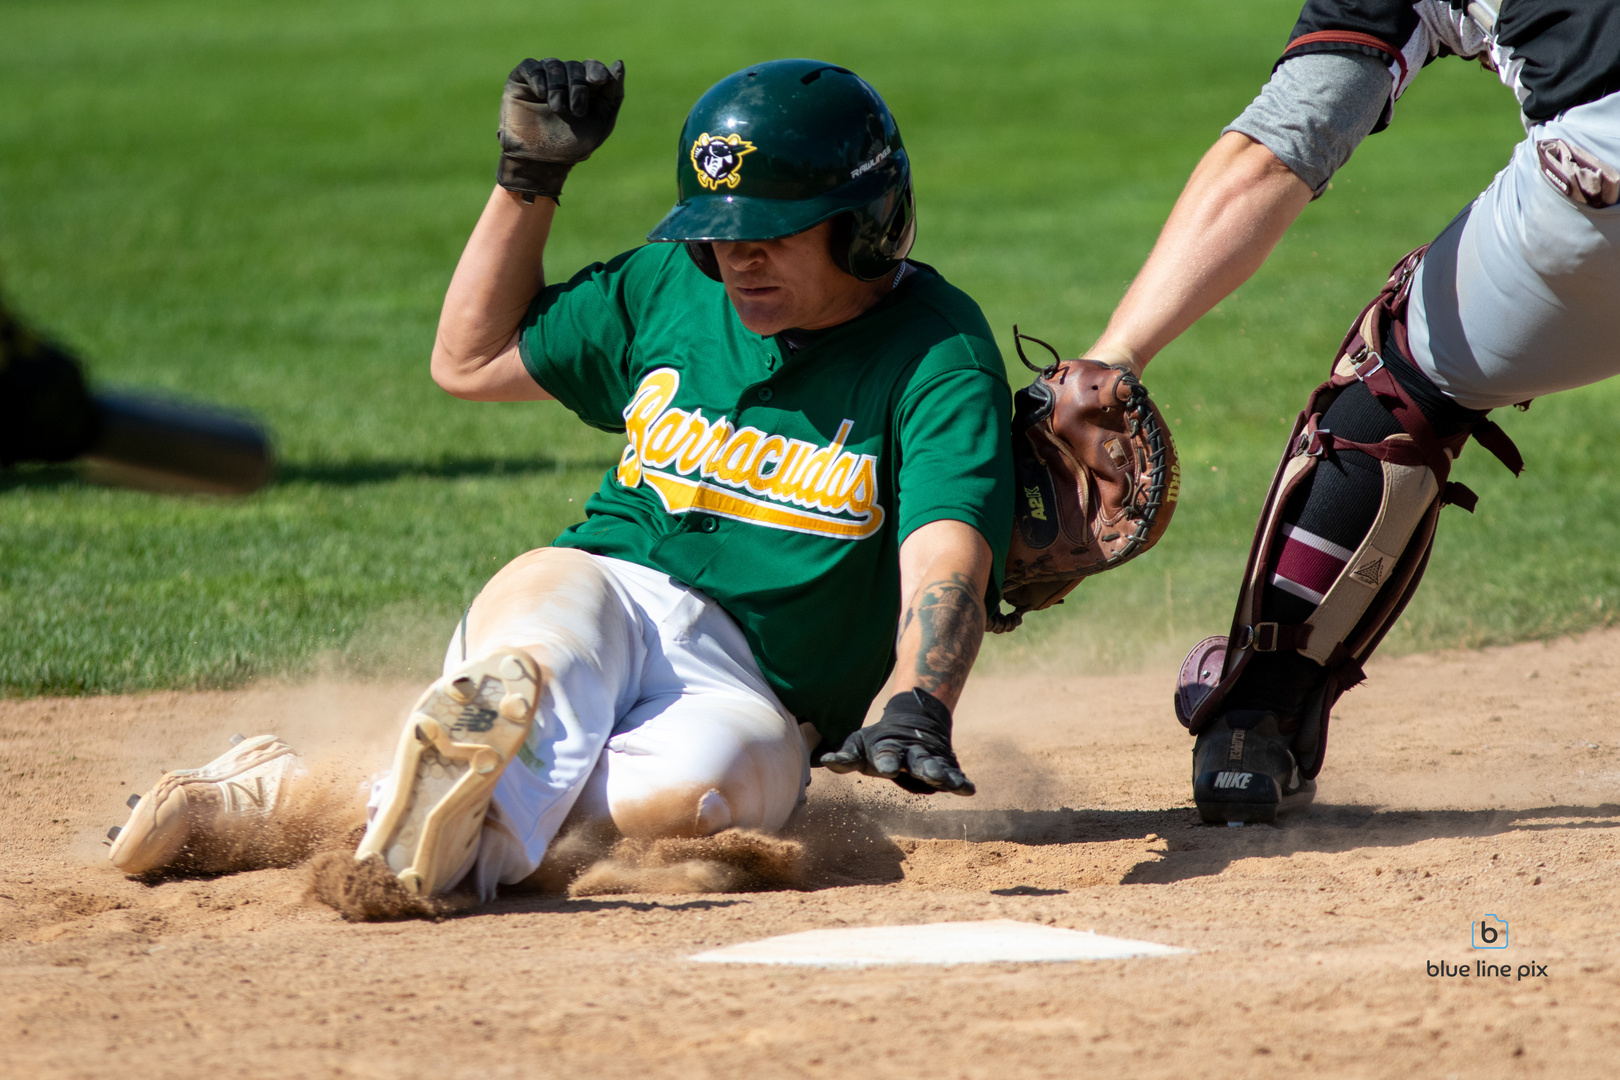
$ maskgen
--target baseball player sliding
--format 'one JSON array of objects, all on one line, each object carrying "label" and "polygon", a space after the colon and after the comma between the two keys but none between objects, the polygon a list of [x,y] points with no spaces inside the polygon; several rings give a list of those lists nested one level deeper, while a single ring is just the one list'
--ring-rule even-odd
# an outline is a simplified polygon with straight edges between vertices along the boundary
[{"label": "baseball player sliding", "polygon": [[1451,461],[1472,436],[1517,472],[1523,462],[1487,411],[1606,378],[1620,369],[1620,5],[1551,0],[1309,0],[1270,81],[1197,166],[1142,270],[1089,355],[1137,369],[1254,272],[1308,201],[1317,196],[1363,138],[1389,124],[1396,101],[1427,62],[1445,54],[1478,59],[1514,91],[1528,135],[1493,182],[1431,243],[1406,257],[1351,329],[1330,373],[1300,414],[1262,512],[1230,633],[1202,642],[1188,658],[1177,695],[1177,713],[1194,734],[1193,797],[1205,821],[1264,821],[1310,800],[1322,765],[1330,710],[1404,607],[1421,578],[1442,504],[1474,505],[1471,491],[1446,479]]},{"label": "baseball player sliding", "polygon": [[[801,59],[758,64],[720,81],[694,105],[680,139],[677,204],[639,248],[548,285],[542,257],[566,176],[611,134],[624,92],[623,65],[527,60],[511,73],[501,105],[499,178],[449,284],[432,356],[433,378],[452,395],[479,401],[557,401],[594,427],[625,433],[625,450],[573,528],[507,564],[483,588],[450,638],[443,671],[406,718],[390,772],[375,785],[360,859],[380,858],[410,893],[433,896],[468,880],[482,898],[535,872],[564,824],[642,837],[701,836],[732,828],[779,830],[804,798],[811,763],[893,779],[908,791],[974,793],[951,749],[951,714],[978,651],[1012,534],[1010,395],[1000,355],[978,307],[929,266],[906,260],[916,230],[908,159],[892,115],[874,90],[844,67]],[[272,830],[299,763],[286,743],[261,735],[201,769],[171,773],[137,803],[110,856],[126,872],[220,868],[210,838],[243,826]],[[873,698],[883,703],[880,721],[861,727]]]}]

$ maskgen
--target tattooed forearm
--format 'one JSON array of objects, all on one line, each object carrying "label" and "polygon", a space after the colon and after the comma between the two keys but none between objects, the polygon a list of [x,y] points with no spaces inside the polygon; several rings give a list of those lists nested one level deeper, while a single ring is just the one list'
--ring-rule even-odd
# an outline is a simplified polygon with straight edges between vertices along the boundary
[{"label": "tattooed forearm", "polygon": [[912,610],[908,610],[903,623],[908,629],[914,613],[921,637],[915,660],[916,686],[936,695],[954,700],[961,691],[982,643],[986,619],[983,599],[968,575],[953,572],[949,578],[931,581],[922,588]]}]

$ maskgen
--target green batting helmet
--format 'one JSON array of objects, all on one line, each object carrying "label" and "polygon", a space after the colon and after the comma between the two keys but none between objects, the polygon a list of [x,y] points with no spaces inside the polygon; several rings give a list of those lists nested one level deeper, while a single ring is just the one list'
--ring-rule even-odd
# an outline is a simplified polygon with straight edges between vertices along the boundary
[{"label": "green batting helmet", "polygon": [[814,60],[788,59],[751,66],[720,81],[700,98],[687,117],[680,139],[677,168],[678,203],[648,234],[649,241],[684,242],[696,264],[717,281],[720,275],[710,241],[770,240],[798,233],[832,218],[835,222],[831,254],[840,267],[861,280],[873,280],[894,271],[910,250],[916,227],[908,159],[892,114],[876,91],[846,68]]}]

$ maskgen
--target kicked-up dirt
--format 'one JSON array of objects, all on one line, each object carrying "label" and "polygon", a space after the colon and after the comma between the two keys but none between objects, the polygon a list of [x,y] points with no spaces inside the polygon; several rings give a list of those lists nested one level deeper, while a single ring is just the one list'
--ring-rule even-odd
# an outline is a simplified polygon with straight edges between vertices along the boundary
[{"label": "kicked-up dirt", "polygon": [[[312,897],[310,864],[197,879],[128,881],[106,864],[102,835],[165,767],[202,765],[236,732],[282,734],[316,764],[338,806],[327,847],[346,845],[355,784],[387,762],[395,725],[417,687],[321,685],[137,697],[0,701],[0,1075],[23,1077],[840,1077],[1596,1077],[1614,1075],[1620,1023],[1620,632],[1551,643],[1383,660],[1338,709],[1316,807],[1281,827],[1201,827],[1189,801],[1189,739],[1170,716],[1167,673],[1027,681],[977,678],[958,714],[958,749],[980,792],[974,799],[908,797],[889,784],[817,774],[795,838],[803,846],[796,887],[762,892],[684,892],[761,883],[747,874],[630,873],[598,864],[589,896],[526,889],[438,919],[350,923]],[[1183,946],[1190,955],[1108,962],[826,969],[697,964],[692,953],[771,935],[821,928],[986,919],[1021,920]],[[1492,914],[1510,924],[1507,949],[1472,950],[1470,925]],[[1507,976],[1438,974],[1479,962],[1509,965]]]}]

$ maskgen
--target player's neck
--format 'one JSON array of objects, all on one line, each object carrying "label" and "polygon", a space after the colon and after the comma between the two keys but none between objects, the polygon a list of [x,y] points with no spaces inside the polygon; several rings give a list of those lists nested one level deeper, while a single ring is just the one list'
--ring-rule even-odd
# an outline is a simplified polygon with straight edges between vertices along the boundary
[{"label": "player's neck", "polygon": [[853,286],[840,298],[842,302],[832,305],[817,318],[792,329],[803,331],[820,331],[830,329],[858,318],[879,303],[897,288],[900,282],[910,272],[909,264],[902,263],[893,274],[886,274],[872,281],[861,281],[852,278]]}]

